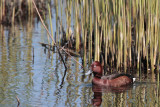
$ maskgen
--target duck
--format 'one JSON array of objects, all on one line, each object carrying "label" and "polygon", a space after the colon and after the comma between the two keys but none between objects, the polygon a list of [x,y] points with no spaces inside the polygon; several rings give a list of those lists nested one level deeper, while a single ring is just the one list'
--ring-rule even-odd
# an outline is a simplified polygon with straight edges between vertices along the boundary
[{"label": "duck", "polygon": [[89,75],[89,74],[93,73],[94,76],[92,80],[92,84],[97,85],[99,85],[109,87],[120,87],[130,85],[134,83],[136,79],[136,77],[135,79],[132,75],[121,73],[123,74],[117,74],[119,73],[115,74],[112,74],[108,76],[103,76],[103,72],[101,63],[99,61],[95,61],[91,64],[90,69],[86,74],[85,72],[85,75]]}]

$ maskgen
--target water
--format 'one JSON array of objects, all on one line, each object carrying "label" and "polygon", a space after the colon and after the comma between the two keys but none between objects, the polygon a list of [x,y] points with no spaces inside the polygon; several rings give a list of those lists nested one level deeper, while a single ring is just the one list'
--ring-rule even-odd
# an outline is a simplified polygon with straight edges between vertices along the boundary
[{"label": "water", "polygon": [[[16,95],[20,101],[20,106],[27,107],[38,106],[38,107],[69,106],[75,106],[75,105],[79,106],[85,102],[85,98],[83,101],[81,94],[85,92],[91,93],[90,87],[86,87],[85,83],[81,81],[82,76],[82,72],[79,71],[80,67],[69,57],[65,58],[68,69],[65,76],[64,75],[65,69],[63,64],[58,53],[51,53],[49,58],[49,52],[42,47],[39,42],[44,42],[45,44],[47,40],[46,36],[46,32],[42,28],[40,23],[37,23],[33,29],[34,30],[26,31],[30,28],[21,28],[17,25],[12,28],[6,28],[1,26],[0,51],[0,95],[1,93],[0,100],[0,105],[6,107],[11,106],[15,107],[17,104]],[[81,62],[80,57],[75,59]],[[63,54],[64,58],[66,56]]]},{"label": "water", "polygon": [[[82,68],[69,57],[64,54],[63,55],[68,68],[65,76],[65,69],[63,64],[58,53],[50,53],[50,57],[48,50],[44,50],[45,48],[40,45],[39,42],[43,42],[47,43],[46,33],[42,27],[39,21],[32,30],[28,32],[25,28],[21,28],[18,25],[14,26],[14,30],[1,26],[0,45],[0,106],[5,107],[13,107],[17,106],[17,102],[16,95],[20,101],[20,107],[71,107],[75,106],[80,107],[87,107],[92,106],[92,102],[96,93],[92,88],[91,77],[83,77],[83,70],[79,69]],[[152,106],[159,106],[159,86],[158,86],[155,78],[156,76],[155,74],[151,78],[149,74],[147,79],[138,79],[132,87],[121,92],[113,92],[109,89],[102,89],[99,94],[102,100],[101,105],[102,107],[111,106],[113,107],[118,106],[134,106],[132,107],[143,106],[147,107]],[[81,58],[75,56],[75,58],[81,63]]]}]

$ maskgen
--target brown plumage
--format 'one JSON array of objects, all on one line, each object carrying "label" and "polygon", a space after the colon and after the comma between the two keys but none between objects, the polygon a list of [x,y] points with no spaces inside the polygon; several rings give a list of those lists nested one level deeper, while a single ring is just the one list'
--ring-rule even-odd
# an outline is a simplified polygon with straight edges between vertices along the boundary
[{"label": "brown plumage", "polygon": [[132,75],[126,74],[114,74],[107,76],[102,76],[103,72],[102,73],[102,68],[101,64],[97,61],[96,61],[92,63],[91,68],[90,68],[94,75],[94,77],[92,81],[92,83],[96,85],[100,85],[110,87],[119,87],[128,85],[132,84],[135,80],[136,79],[131,76]]}]

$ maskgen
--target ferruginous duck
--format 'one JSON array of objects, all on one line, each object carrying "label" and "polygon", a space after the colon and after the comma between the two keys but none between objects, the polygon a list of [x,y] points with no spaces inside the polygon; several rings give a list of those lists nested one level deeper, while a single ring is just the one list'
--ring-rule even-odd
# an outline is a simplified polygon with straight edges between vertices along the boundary
[{"label": "ferruginous duck", "polygon": [[94,77],[92,81],[92,82],[94,85],[98,85],[110,87],[119,87],[128,85],[132,84],[135,80],[137,78],[133,78],[131,75],[127,74],[114,74],[107,76],[102,76],[103,72],[102,67],[100,63],[101,62],[96,61],[92,63],[90,69],[86,74],[87,75],[91,74],[92,72],[94,76]]}]

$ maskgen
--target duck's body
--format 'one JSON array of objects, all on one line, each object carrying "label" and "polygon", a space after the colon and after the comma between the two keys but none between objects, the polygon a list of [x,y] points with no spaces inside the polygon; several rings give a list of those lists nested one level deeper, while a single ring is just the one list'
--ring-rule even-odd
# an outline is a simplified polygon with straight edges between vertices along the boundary
[{"label": "duck's body", "polygon": [[[120,76],[119,77],[115,77],[103,76],[101,78],[95,77],[93,78],[92,83],[98,85],[106,86],[113,87],[118,87],[128,85],[133,83],[133,79],[129,78],[128,75],[123,74],[119,74]],[[113,76],[115,75],[110,75]]]},{"label": "duck's body", "polygon": [[91,68],[92,71],[94,75],[94,77],[92,81],[92,83],[96,85],[100,85],[110,87],[119,87],[128,85],[132,84],[135,80],[136,79],[131,76],[132,75],[126,74],[114,74],[107,76],[102,76],[103,72],[102,74],[102,68],[101,64],[97,61],[96,61],[92,63]]}]

